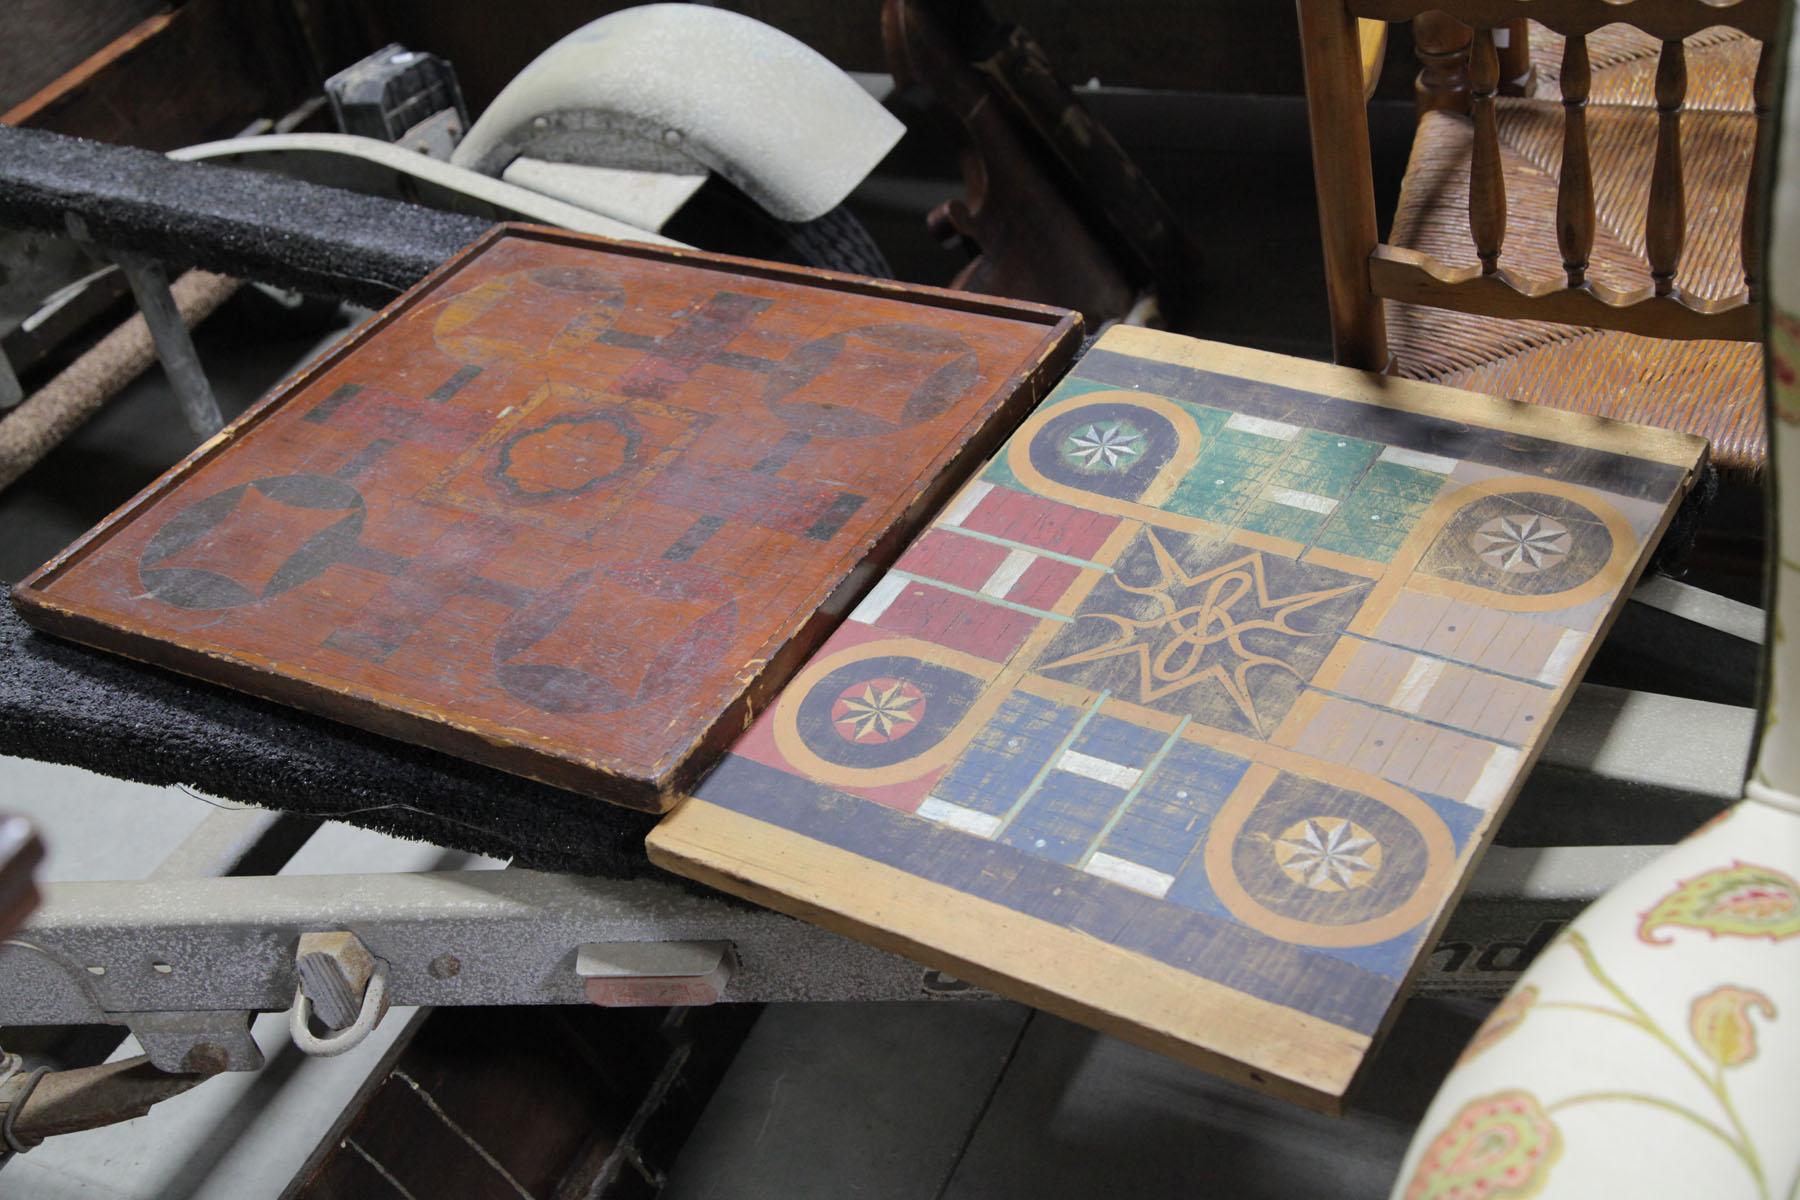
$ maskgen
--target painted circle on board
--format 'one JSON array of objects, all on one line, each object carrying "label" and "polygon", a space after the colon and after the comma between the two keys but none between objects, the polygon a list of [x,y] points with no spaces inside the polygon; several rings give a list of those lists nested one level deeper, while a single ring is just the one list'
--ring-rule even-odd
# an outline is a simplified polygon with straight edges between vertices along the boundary
[{"label": "painted circle on board", "polygon": [[500,442],[486,472],[489,483],[513,501],[529,505],[569,499],[618,482],[639,470],[645,431],[624,407],[562,414],[512,434]]},{"label": "painted circle on board", "polygon": [[1437,910],[1457,855],[1455,841],[1445,823],[1427,803],[1403,789],[1370,776],[1357,779],[1359,790],[1266,767],[1257,767],[1264,785],[1234,793],[1215,821],[1205,851],[1207,877],[1219,899],[1240,920],[1269,936],[1299,944],[1338,947],[1370,945],[1411,931]]},{"label": "painted circle on board", "polygon": [[1272,851],[1277,865],[1293,881],[1314,891],[1333,892],[1347,891],[1369,885],[1381,871],[1383,851],[1380,841],[1361,826],[1343,817],[1308,817],[1291,825],[1272,841]]},{"label": "painted circle on board", "polygon": [[851,768],[883,768],[895,766],[932,748],[954,730],[982,689],[985,681],[953,668],[906,655],[878,654],[850,661],[815,680],[800,699],[795,712],[795,726],[802,744],[813,754],[831,764]]},{"label": "painted circle on board", "polygon": [[1154,482],[1177,448],[1178,432],[1165,416],[1144,405],[1112,398],[1067,407],[1046,421],[1028,441],[1030,465],[1046,479],[1081,491],[1129,501],[1137,501]]},{"label": "painted circle on board", "polygon": [[852,683],[840,693],[832,709],[832,726],[840,737],[859,744],[875,744],[896,742],[916,730],[927,709],[926,694],[916,685],[906,680],[883,676],[876,676],[859,683]]},{"label": "painted circle on board", "polygon": [[1447,517],[1420,562],[1419,572],[1492,595],[1531,598],[1541,604],[1580,603],[1622,579],[1638,542],[1620,513],[1596,498],[1591,504],[1555,489],[1536,490],[1522,480],[1519,487],[1494,487],[1462,504]]},{"label": "painted circle on board", "polygon": [[[179,608],[204,611],[234,608],[275,597],[317,577],[356,545],[366,518],[366,503],[360,492],[346,481],[327,476],[305,473],[259,478],[215,493],[178,512],[150,539],[139,557],[138,578],[148,596]],[[266,516],[249,511],[264,508]]]}]

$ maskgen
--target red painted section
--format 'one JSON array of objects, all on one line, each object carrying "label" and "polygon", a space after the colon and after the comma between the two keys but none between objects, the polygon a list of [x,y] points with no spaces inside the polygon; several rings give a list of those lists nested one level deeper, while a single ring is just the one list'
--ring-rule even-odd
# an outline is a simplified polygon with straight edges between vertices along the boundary
[{"label": "red painted section", "polygon": [[996,486],[962,522],[963,527],[1042,549],[1050,549],[1076,557],[1091,557],[1120,522],[1118,518],[1085,510]]},{"label": "red painted section", "polygon": [[1005,662],[1025,640],[1039,619],[1029,614],[968,598],[921,582],[913,582],[888,607],[878,622],[880,628],[997,662]]}]

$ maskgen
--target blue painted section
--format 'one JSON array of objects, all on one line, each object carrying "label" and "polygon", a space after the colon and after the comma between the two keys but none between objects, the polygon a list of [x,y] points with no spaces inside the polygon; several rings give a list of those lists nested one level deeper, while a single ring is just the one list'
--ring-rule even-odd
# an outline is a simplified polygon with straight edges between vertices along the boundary
[{"label": "blue painted section", "polygon": [[979,733],[943,780],[933,790],[933,794],[944,800],[994,816],[1002,816],[1009,811],[1063,743],[1082,716],[1082,710],[1015,691],[1003,703],[993,719]]},{"label": "blue painted section", "polygon": [[1149,762],[1168,736],[1165,732],[1097,713],[1070,748],[1080,753],[1129,767],[1141,768]]},{"label": "blue painted section", "polygon": [[1135,799],[1099,849],[1110,855],[1136,863],[1175,876],[1199,845],[1215,816],[1248,767],[1247,760],[1183,740],[1172,747],[1164,762],[1142,782]]},{"label": "blue painted section", "polygon": [[805,780],[745,758],[729,755],[697,792],[706,801],[919,877],[1092,936],[1244,993],[1287,1006],[1360,1033],[1373,1035],[1394,997],[1394,981],[1333,954],[1275,941],[1238,923],[1162,901],[1012,847],[987,841]]},{"label": "blue painted section", "polygon": [[1001,837],[1003,843],[1068,866],[1077,864],[1116,806],[1125,799],[1126,790],[1101,781],[1053,769]]}]

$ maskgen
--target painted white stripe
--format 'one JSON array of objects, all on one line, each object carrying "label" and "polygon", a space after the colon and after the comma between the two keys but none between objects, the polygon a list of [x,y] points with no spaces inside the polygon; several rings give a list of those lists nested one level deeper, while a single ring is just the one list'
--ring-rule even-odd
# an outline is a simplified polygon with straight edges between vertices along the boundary
[{"label": "painted white stripe", "polygon": [[1496,746],[1465,802],[1490,813],[1494,811],[1505,796],[1512,782],[1524,752],[1511,747]]},{"label": "painted white stripe", "polygon": [[1160,898],[1170,889],[1174,877],[1144,866],[1103,853],[1096,853],[1083,869],[1088,873],[1101,877],[1135,890]]},{"label": "painted white stripe", "polygon": [[1264,490],[1264,495],[1273,502],[1319,513],[1331,513],[1338,505],[1338,501],[1321,495],[1291,489],[1271,487]]},{"label": "painted white stripe", "polygon": [[1379,461],[1390,462],[1438,474],[1449,475],[1458,464],[1458,460],[1395,446],[1387,446],[1379,456]]},{"label": "painted white stripe", "polygon": [[955,526],[959,525],[980,503],[991,491],[994,485],[984,481],[975,481],[966,486],[946,509],[939,519],[939,524]]},{"label": "painted white stripe", "polygon": [[966,588],[940,580],[918,575],[891,568],[889,576],[919,583],[973,599],[1030,615],[1042,619],[1054,620],[1063,623],[1073,623],[1075,617],[1029,606],[1007,599],[985,595],[977,590]]},{"label": "painted white stripe", "polygon": [[904,576],[886,575],[878,582],[850,614],[850,620],[866,624],[875,624],[895,599],[904,591],[908,581]]},{"label": "painted white stripe", "polygon": [[1564,632],[1536,677],[1540,681],[1553,684],[1564,681],[1569,675],[1574,664],[1585,647],[1589,636],[1577,630],[1570,629]]},{"label": "painted white stripe", "polygon": [[1143,774],[1141,770],[1071,750],[1067,750],[1056,763],[1058,769],[1122,788],[1131,788]]},{"label": "painted white stripe", "polygon": [[1239,413],[1231,416],[1225,424],[1226,428],[1261,436],[1281,440],[1293,440],[1301,430],[1297,426]]},{"label": "painted white stripe", "polygon": [[1420,656],[1415,659],[1388,701],[1388,706],[1404,712],[1417,713],[1422,706],[1430,690],[1442,673],[1445,663],[1441,660]]},{"label": "painted white stripe", "polygon": [[1036,554],[1020,549],[1010,551],[980,588],[982,594],[998,598],[1003,598],[1012,587],[1037,558]]},{"label": "painted white stripe", "polygon": [[916,811],[918,816],[985,838],[992,838],[1002,823],[1002,817],[987,814],[942,800],[933,796],[928,796]]}]

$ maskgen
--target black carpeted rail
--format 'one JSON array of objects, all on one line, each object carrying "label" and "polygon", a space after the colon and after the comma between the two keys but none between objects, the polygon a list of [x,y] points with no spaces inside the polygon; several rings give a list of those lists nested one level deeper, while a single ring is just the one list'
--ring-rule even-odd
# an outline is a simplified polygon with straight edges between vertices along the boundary
[{"label": "black carpeted rail", "polygon": [[177,268],[197,267],[302,291],[379,307],[492,227],[488,219],[439,211],[258,172],[174,161],[156,153],[0,124],[0,227],[64,234],[69,213],[82,218],[90,238],[103,247],[133,251]]},{"label": "black carpeted rail", "polygon": [[180,784],[233,801],[338,818],[396,835],[515,860],[525,866],[620,878],[662,872],[648,864],[642,840],[657,818],[578,795],[39,634],[26,626],[8,602],[0,602],[0,753],[76,766],[151,785]]}]

